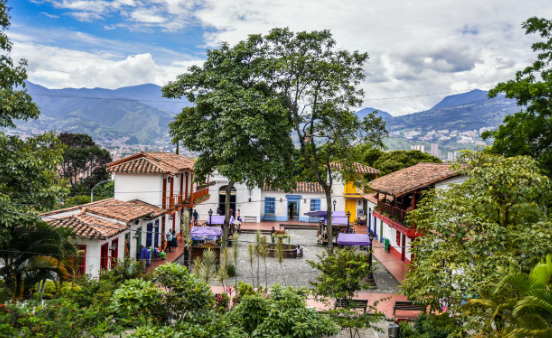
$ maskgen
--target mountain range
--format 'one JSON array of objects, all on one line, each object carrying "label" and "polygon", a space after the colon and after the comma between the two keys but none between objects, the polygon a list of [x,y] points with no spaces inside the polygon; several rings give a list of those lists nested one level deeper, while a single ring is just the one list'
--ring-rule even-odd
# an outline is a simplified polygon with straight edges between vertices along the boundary
[{"label": "mountain range", "polygon": [[[50,89],[28,82],[26,88],[40,108],[41,112],[40,118],[33,121],[18,121],[18,129],[31,134],[50,130],[86,133],[99,140],[110,141],[117,140],[127,144],[153,144],[162,142],[168,139],[168,124],[182,108],[191,105],[185,98],[174,100],[163,98],[161,94],[161,87],[151,84],[147,84],[110,90],[102,88],[78,88]],[[361,118],[374,111],[386,122],[387,128],[391,136],[401,138],[410,142],[437,142],[446,146],[464,139],[462,132],[477,140],[474,130],[495,129],[503,121],[504,117],[519,110],[515,102],[500,95],[492,99],[487,99],[487,91],[473,90],[466,93],[448,96],[428,110],[401,116],[396,116],[376,108],[366,107],[356,113]]]}]

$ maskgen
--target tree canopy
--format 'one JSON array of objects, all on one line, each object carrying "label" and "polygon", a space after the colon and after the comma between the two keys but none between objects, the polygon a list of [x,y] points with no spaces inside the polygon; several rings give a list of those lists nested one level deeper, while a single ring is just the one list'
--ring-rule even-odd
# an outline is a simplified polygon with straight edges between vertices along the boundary
[{"label": "tree canopy", "polygon": [[[274,82],[271,75],[275,62],[263,55],[262,40],[260,36],[254,35],[232,47],[225,43],[218,49],[208,50],[207,60],[202,67],[194,66],[173,82],[163,88],[163,96],[171,98],[179,98],[185,96],[194,106],[185,108],[170,124],[170,132],[175,143],[179,141],[189,150],[199,152],[194,171],[196,181],[200,181],[216,169],[222,175],[228,178],[227,197],[235,183],[242,183],[250,187],[267,185],[281,186],[293,181],[292,161],[293,145],[291,139],[291,120],[283,106],[281,99],[273,88]],[[228,224],[229,210],[230,204],[226,204],[226,224]],[[226,242],[228,226],[224,226],[224,242]]]},{"label": "tree canopy", "polygon": [[500,83],[488,93],[490,98],[495,97],[503,92],[507,98],[514,99],[523,108],[517,113],[506,117],[502,125],[495,131],[488,131],[483,134],[483,138],[487,139],[494,138],[492,151],[507,156],[528,155],[538,160],[541,167],[548,176],[552,176],[552,70],[551,66],[552,58],[552,21],[542,18],[532,17],[522,24],[527,34],[538,33],[543,40],[532,44],[532,50],[537,53],[537,58],[531,65],[516,73],[515,79]]},{"label": "tree canopy", "polygon": [[[110,177],[106,170],[106,165],[112,161],[110,153],[105,149],[100,148],[89,135],[80,133],[71,133],[61,132],[58,137],[65,147],[63,155],[63,161],[60,167],[60,173],[62,177],[67,179],[75,190],[77,184],[81,183],[83,186],[81,189],[86,195],[94,185]],[[80,173],[87,173],[88,171],[90,175],[84,179],[79,178]]]},{"label": "tree canopy", "polygon": [[463,157],[467,179],[461,184],[452,185],[448,189],[426,194],[416,209],[408,213],[410,219],[415,221],[418,231],[423,232],[424,236],[417,238],[412,248],[414,260],[401,289],[412,301],[428,305],[435,311],[446,305],[453,313],[467,313],[465,305],[468,300],[492,289],[500,279],[497,267],[517,262],[523,271],[527,271],[547,253],[552,252],[552,225],[546,205],[550,199],[551,189],[550,180],[541,174],[535,160],[521,156],[509,158],[485,153],[468,153]]},{"label": "tree canopy", "polygon": [[[327,210],[331,210],[331,190],[338,173],[332,162],[339,162],[340,174],[346,177],[354,175],[353,164],[356,160],[354,144],[360,142],[383,146],[382,140],[387,134],[383,120],[372,113],[362,120],[350,109],[361,104],[364,93],[358,86],[364,78],[363,66],[368,58],[367,54],[356,51],[350,52],[336,48],[336,42],[329,30],[294,33],[287,29],[273,29],[265,38],[265,47],[270,56],[278,60],[274,73],[277,80],[277,90],[283,98],[283,103],[298,139],[305,166],[312,170],[312,175],[325,191],[327,203]],[[328,249],[333,250],[332,238],[331,215],[328,215]]]},{"label": "tree canopy", "polygon": [[[422,162],[431,163],[442,163],[442,161],[438,158],[429,154],[416,150],[399,150],[387,152],[382,152],[376,149],[374,150],[369,150],[364,153],[363,159],[366,161],[374,161],[370,164],[366,163],[365,164],[380,170],[380,175],[382,176],[417,164]],[[379,153],[379,157],[375,158]]]}]

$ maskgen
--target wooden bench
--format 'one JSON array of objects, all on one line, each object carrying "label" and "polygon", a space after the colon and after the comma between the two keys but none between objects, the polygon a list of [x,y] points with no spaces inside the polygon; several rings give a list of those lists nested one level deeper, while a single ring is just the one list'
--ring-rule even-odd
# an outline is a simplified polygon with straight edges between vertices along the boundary
[{"label": "wooden bench", "polygon": [[343,308],[358,309],[362,309],[365,315],[366,311],[368,304],[368,300],[352,299],[353,300],[340,299],[336,299],[334,306],[334,308]]},{"label": "wooden bench", "polygon": [[406,301],[395,301],[395,303],[393,309],[393,315],[395,315],[396,311],[399,310],[418,311],[424,311],[425,308],[421,306],[413,304],[412,302]]}]

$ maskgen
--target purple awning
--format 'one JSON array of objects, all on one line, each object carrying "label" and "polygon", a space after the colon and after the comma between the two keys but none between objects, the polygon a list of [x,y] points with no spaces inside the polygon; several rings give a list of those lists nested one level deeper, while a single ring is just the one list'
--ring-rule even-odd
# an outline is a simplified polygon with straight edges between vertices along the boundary
[{"label": "purple awning", "polygon": [[216,240],[222,236],[222,228],[217,226],[212,226],[210,227],[195,227],[191,230],[191,234],[192,240]]},{"label": "purple awning", "polygon": [[369,236],[366,234],[353,234],[339,233],[337,239],[338,246],[339,245],[344,245],[353,246],[357,245],[364,246],[369,246],[370,244]]},{"label": "purple awning", "polygon": [[223,215],[214,215],[207,219],[207,224],[216,225],[222,225],[224,224],[225,216]]}]

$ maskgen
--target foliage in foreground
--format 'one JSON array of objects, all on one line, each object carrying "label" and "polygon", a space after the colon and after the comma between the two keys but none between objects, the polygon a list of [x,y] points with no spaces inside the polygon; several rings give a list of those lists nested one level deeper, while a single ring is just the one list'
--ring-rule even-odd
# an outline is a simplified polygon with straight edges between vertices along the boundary
[{"label": "foliage in foreground", "polygon": [[438,311],[445,307],[453,313],[463,316],[476,327],[481,326],[480,318],[469,315],[467,301],[481,294],[490,292],[501,278],[499,266],[508,266],[513,262],[519,262],[521,271],[527,271],[546,254],[552,251],[552,228],[545,202],[550,200],[551,188],[549,178],[540,174],[536,161],[526,157],[507,158],[483,153],[468,153],[464,159],[466,163],[467,178],[464,183],[450,186],[448,190],[427,193],[416,210],[409,213],[411,219],[416,221],[417,228],[425,234],[418,239],[412,249],[415,258],[401,289],[413,301],[430,307],[432,311]]},{"label": "foliage in foreground", "polygon": [[211,338],[282,337],[320,337],[337,333],[340,328],[329,317],[306,307],[307,289],[286,288],[276,285],[267,293],[255,291],[249,285],[241,283],[239,287],[240,295],[235,300],[235,306],[229,310],[227,302],[219,302],[223,298],[228,299],[227,294],[216,298],[208,285],[202,282],[200,277],[190,274],[186,267],[170,263],[158,267],[152,276],[141,274],[141,263],[130,260],[118,264],[117,268],[102,275],[99,280],[84,277],[76,281],[74,286],[67,285],[59,290],[53,299],[42,302],[38,299],[30,299],[17,305],[4,304],[0,308],[0,337],[101,337],[124,334],[133,337],[188,337]]},{"label": "foliage in foreground", "polygon": [[502,269],[504,277],[490,293],[482,292],[481,298],[471,300],[474,315],[484,318],[484,325],[480,331],[484,334],[496,334],[507,337],[519,338],[526,337],[548,337],[552,335],[552,255],[547,255],[546,259],[539,263],[528,273],[522,272],[516,263],[507,269]]}]

